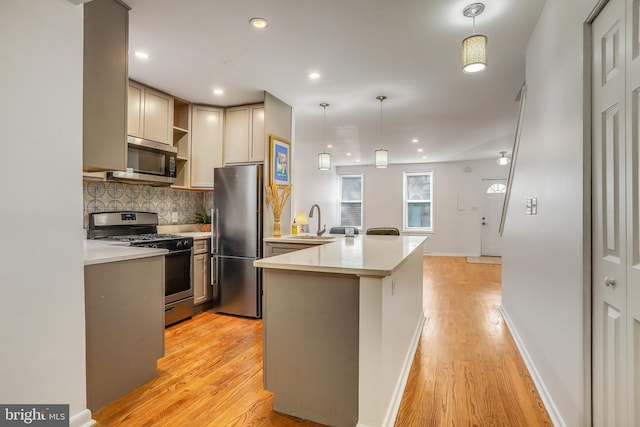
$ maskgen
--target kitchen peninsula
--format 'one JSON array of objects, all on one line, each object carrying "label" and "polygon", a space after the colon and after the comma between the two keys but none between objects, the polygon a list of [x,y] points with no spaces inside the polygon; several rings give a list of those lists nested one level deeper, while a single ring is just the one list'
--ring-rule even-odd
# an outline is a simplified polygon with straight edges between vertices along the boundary
[{"label": "kitchen peninsula", "polygon": [[[422,302],[422,267],[424,236],[377,236],[359,235],[351,238],[340,236],[326,243],[256,261],[253,265],[263,268],[263,299],[264,379],[265,389],[273,392],[275,411],[334,426],[393,426],[424,321]],[[297,238],[283,238],[281,242],[295,242]]]}]

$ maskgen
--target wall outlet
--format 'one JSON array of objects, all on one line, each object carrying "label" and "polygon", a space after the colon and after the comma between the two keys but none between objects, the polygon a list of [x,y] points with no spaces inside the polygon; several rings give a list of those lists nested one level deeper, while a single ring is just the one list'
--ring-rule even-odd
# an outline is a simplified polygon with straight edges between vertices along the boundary
[{"label": "wall outlet", "polygon": [[171,222],[174,224],[178,223],[179,219],[178,216],[178,212],[171,212]]}]

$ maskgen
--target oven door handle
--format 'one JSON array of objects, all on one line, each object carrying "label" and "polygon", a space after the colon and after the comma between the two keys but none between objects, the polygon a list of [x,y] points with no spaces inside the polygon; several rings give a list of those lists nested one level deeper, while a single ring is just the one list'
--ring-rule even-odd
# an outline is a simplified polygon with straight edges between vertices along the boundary
[{"label": "oven door handle", "polygon": [[184,250],[170,251],[164,256],[176,256],[192,252],[191,249],[186,249]]}]

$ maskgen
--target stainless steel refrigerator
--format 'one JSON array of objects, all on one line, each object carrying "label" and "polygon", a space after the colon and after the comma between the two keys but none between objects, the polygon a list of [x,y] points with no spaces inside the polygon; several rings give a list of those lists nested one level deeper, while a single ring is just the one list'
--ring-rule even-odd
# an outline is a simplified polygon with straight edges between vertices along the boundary
[{"label": "stainless steel refrigerator", "polygon": [[253,261],[262,257],[262,236],[263,224],[262,211],[263,165],[238,165],[214,169],[214,200],[212,216],[212,245],[211,273],[214,299],[214,310],[218,312],[256,318],[260,318],[262,314],[262,304],[261,297],[262,291],[261,270],[253,266]]}]

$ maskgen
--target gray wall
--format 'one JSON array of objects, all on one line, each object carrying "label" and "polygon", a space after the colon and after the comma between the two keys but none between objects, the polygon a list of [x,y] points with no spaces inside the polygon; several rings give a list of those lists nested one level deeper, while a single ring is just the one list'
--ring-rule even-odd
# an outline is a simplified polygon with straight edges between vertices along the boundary
[{"label": "gray wall", "polygon": [[[521,143],[503,238],[503,309],[522,351],[557,426],[586,426],[588,419],[589,364],[588,331],[584,329],[590,317],[584,300],[585,282],[584,269],[590,266],[582,260],[585,247],[585,204],[583,178],[584,157],[583,106],[583,25],[596,0],[548,0],[528,45],[526,75],[528,90]],[[538,197],[538,216],[528,216],[520,209],[526,197]]]},{"label": "gray wall", "polygon": [[83,10],[65,0],[2,0],[0,8],[0,50],[3,54],[0,115],[3,119],[3,157],[8,160],[0,170],[0,197],[5,208],[0,211],[0,228],[2,235],[0,246],[0,281],[3,293],[0,303],[3,325],[0,329],[0,362],[1,370],[0,403],[70,403],[71,427],[90,421],[90,413],[86,408],[85,373],[85,339],[82,225],[82,92]]},{"label": "gray wall", "polygon": [[[292,107],[274,96],[268,92],[265,92],[265,157],[264,184],[268,185],[270,181],[270,161],[269,157],[270,149],[270,135],[274,135],[284,139],[291,143],[290,150],[290,157],[295,151],[295,144],[292,138]],[[263,224],[264,228],[263,235],[267,237],[273,236],[273,212],[266,202],[266,197],[263,205],[265,206]],[[281,217],[281,231],[283,235],[290,234],[292,218],[290,213],[291,199],[289,199],[284,208]],[[290,178],[293,183],[293,169],[290,169]]]}]

